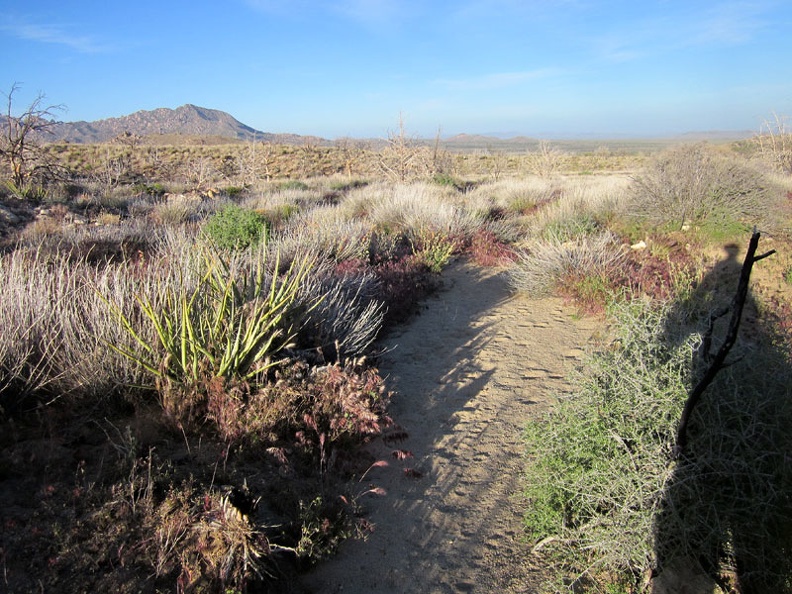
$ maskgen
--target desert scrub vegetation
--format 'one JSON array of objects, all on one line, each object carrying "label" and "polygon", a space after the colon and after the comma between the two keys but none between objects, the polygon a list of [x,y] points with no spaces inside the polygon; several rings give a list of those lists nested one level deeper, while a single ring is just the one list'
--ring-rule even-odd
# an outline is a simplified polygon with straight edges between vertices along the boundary
[{"label": "desert scrub vegetation", "polygon": [[[366,471],[354,454],[355,447],[388,427],[388,391],[369,358],[381,329],[408,316],[420,298],[433,289],[454,243],[437,231],[411,229],[408,222],[381,231],[372,219],[341,214],[344,193],[365,187],[356,183],[326,201],[319,183],[317,191],[250,245],[245,216],[264,224],[251,196],[236,201],[208,196],[134,196],[107,217],[90,201],[73,200],[47,206],[47,212],[8,243],[0,261],[4,332],[0,340],[0,421],[10,429],[22,422],[33,433],[5,430],[1,477],[9,489],[26,490],[30,481],[46,481],[52,507],[42,510],[23,502],[18,522],[1,537],[9,583],[18,591],[34,590],[35,574],[48,586],[57,587],[74,571],[86,571],[80,582],[87,588],[129,582],[185,591],[264,590],[296,567],[310,565],[356,531],[354,496],[341,499],[347,480]],[[51,438],[86,445],[75,469],[58,448],[46,454],[47,464],[28,477],[24,469],[39,415]],[[98,533],[114,546],[93,557],[103,569],[88,572]],[[49,523],[19,548],[34,513]],[[273,187],[266,211],[277,211],[285,192],[309,191]],[[163,217],[161,208],[183,202],[184,214]],[[45,557],[31,570],[24,560],[36,549]],[[241,219],[223,220],[219,231],[210,229],[230,209]],[[231,495],[218,484],[249,492],[248,500]],[[58,517],[63,504],[72,510],[69,520]],[[130,567],[124,577],[113,567]],[[290,193],[284,205],[296,202]]]},{"label": "desert scrub vegetation", "polygon": [[[487,265],[512,265],[523,274],[545,275],[539,291],[559,291],[602,307],[630,292],[665,297],[697,279],[697,269],[688,267],[692,237],[683,230],[665,242],[663,230],[648,231],[654,223],[621,219],[634,182],[626,176],[567,175],[590,161],[566,152],[548,176],[525,176],[527,155],[444,154],[442,147],[406,146],[430,162],[406,174],[406,183],[382,180],[382,146],[278,146],[259,143],[176,147],[147,145],[44,146],[65,175],[27,200],[9,197],[0,204],[0,292],[4,304],[0,337],[1,479],[12,500],[0,540],[8,588],[23,592],[79,584],[82,589],[216,591],[278,591],[278,580],[332,552],[341,539],[359,531],[353,487],[372,462],[356,455],[356,447],[389,427],[387,382],[376,372],[377,338],[412,315],[420,299],[442,283],[441,270],[461,254]],[[645,238],[649,248],[639,252],[622,247]],[[618,164],[591,166],[597,171],[622,167]]]},{"label": "desert scrub vegetation", "polygon": [[210,217],[204,228],[211,241],[220,248],[227,249],[242,249],[259,244],[266,237],[267,229],[263,216],[251,210],[244,209],[234,204],[228,204]]},{"label": "desert scrub vegetation", "polygon": [[747,163],[728,157],[706,144],[684,145],[657,155],[645,172],[635,178],[633,188],[632,215],[651,224],[679,229],[691,225],[717,230],[737,226],[739,231],[749,230],[752,223],[766,228],[777,222],[765,215],[778,212],[779,193],[767,176]]},{"label": "desert scrub vegetation", "polygon": [[575,385],[574,395],[562,396],[558,406],[539,423],[528,426],[525,436],[529,460],[525,494],[529,507],[524,521],[536,548],[558,563],[566,582],[547,585],[549,589],[583,588],[588,591],[644,591],[653,582],[658,588],[664,579],[692,583],[703,579],[709,589],[719,587],[741,591],[784,592],[790,589],[790,502],[789,435],[784,428],[790,419],[788,354],[776,350],[767,342],[742,342],[743,355],[720,374],[697,411],[688,448],[680,459],[673,456],[676,426],[689,389],[707,363],[701,348],[707,317],[695,315],[690,303],[673,303],[654,308],[647,300],[616,304],[611,313],[616,334],[610,346],[592,357]]}]

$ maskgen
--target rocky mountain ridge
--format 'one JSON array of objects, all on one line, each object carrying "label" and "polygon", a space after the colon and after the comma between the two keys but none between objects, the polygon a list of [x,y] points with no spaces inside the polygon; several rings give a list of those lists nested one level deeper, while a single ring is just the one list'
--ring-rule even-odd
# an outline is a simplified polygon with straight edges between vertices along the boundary
[{"label": "rocky mountain ridge", "polygon": [[48,129],[48,133],[44,139],[49,142],[67,142],[81,144],[105,142],[124,136],[166,136],[219,137],[242,141],[261,141],[285,144],[301,144],[308,142],[315,144],[323,144],[328,142],[320,138],[290,134],[276,134],[259,131],[240,122],[228,113],[218,110],[187,104],[175,109],[165,108],[138,111],[129,115],[104,119],[90,122],[83,121],[71,122],[56,122]]}]

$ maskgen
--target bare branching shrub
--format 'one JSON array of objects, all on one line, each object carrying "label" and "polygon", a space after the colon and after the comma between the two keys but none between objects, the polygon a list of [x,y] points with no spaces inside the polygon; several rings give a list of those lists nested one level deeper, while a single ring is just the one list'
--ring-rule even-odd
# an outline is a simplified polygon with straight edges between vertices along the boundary
[{"label": "bare branching shrub", "polygon": [[565,156],[558,148],[552,146],[550,142],[546,140],[541,140],[536,150],[527,153],[526,158],[526,165],[529,172],[541,177],[549,177],[561,169]]},{"label": "bare branching shrub", "polygon": [[2,131],[0,135],[0,162],[8,174],[8,188],[19,197],[28,197],[31,184],[40,184],[46,179],[52,176],[57,167],[55,163],[41,147],[42,141],[46,139],[47,132],[54,125],[57,112],[64,110],[63,106],[57,105],[44,106],[44,94],[39,94],[25,110],[20,113],[15,113],[14,96],[21,87],[14,83],[8,93],[3,93],[6,98],[6,110],[2,117]]},{"label": "bare branching shrub", "polygon": [[748,220],[752,223],[768,220],[768,212],[773,210],[776,198],[768,182],[760,173],[733,159],[725,157],[706,144],[684,145],[659,155],[644,174],[635,178],[629,210],[633,216],[661,225],[670,225],[680,228],[687,224],[701,224],[714,218],[721,218],[724,222]]},{"label": "bare branching shrub", "polygon": [[789,125],[789,117],[774,113],[773,120],[766,120],[762,126],[758,135],[753,139],[766,159],[779,171],[785,174],[792,174],[792,130]]},{"label": "bare branching shrub", "polygon": [[392,181],[402,183],[427,177],[433,172],[433,153],[429,148],[420,144],[416,139],[409,136],[406,130],[403,118],[400,113],[397,131],[389,131],[386,147],[379,154],[379,165],[382,172]]}]

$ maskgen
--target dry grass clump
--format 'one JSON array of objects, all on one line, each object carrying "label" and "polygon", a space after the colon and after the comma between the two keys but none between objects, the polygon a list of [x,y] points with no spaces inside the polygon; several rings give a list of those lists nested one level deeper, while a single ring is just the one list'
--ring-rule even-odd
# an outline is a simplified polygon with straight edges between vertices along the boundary
[{"label": "dry grass clump", "polygon": [[535,297],[548,295],[564,288],[577,288],[578,292],[589,290],[597,294],[590,296],[605,298],[615,271],[625,255],[620,244],[615,236],[609,232],[605,231],[573,238],[567,240],[552,237],[534,242],[526,248],[518,252],[518,258],[510,273],[511,284],[516,290]]},{"label": "dry grass clump", "polygon": [[455,203],[453,190],[430,184],[415,183],[407,185],[396,185],[376,184],[353,190],[349,193],[339,205],[341,212],[352,218],[366,217],[378,229],[388,233],[409,232],[422,229],[444,232],[449,235],[468,235],[482,223],[482,218],[468,209],[463,208]]},{"label": "dry grass clump", "polygon": [[299,347],[317,354],[322,361],[332,362],[358,358],[367,355],[382,326],[386,309],[386,301],[381,299],[377,278],[370,270],[363,269],[358,271],[351,270],[344,274],[337,274],[335,270],[326,270],[313,275],[302,287],[297,300],[306,304],[315,304],[313,313],[297,330],[297,343]]},{"label": "dry grass clump", "polygon": [[297,214],[289,219],[282,230],[273,236],[285,258],[290,254],[302,251],[316,253],[329,260],[340,262],[347,260],[367,257],[372,233],[372,226],[369,221],[357,218],[349,218],[332,206],[321,206]]},{"label": "dry grass clump", "polygon": [[107,344],[130,345],[129,339],[104,309],[95,289],[100,288],[123,304],[124,311],[129,311],[135,291],[145,290],[146,282],[110,266],[97,268],[84,258],[75,261],[70,254],[46,254],[42,251],[18,250],[0,258],[0,285],[4,306],[0,309],[4,331],[0,337],[1,370],[0,392],[3,396],[1,406],[7,413],[32,406],[41,398],[50,401],[63,397],[99,397],[117,392],[124,385],[137,382],[141,377],[138,366],[117,356],[107,348]]}]

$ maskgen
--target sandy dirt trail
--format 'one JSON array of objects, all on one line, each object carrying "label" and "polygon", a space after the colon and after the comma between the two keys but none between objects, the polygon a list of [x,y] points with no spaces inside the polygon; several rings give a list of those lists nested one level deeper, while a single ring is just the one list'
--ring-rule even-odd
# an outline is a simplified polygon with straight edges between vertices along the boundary
[{"label": "sandy dirt trail", "polygon": [[[385,489],[385,496],[363,495],[360,500],[375,528],[365,541],[345,541],[336,557],[323,563],[304,579],[305,589],[316,594],[390,592],[409,593],[498,592],[535,592],[542,572],[529,557],[521,526],[522,505],[519,496],[523,463],[521,428],[570,386],[565,381],[601,324],[595,319],[574,317],[574,310],[555,299],[534,300],[512,294],[504,274],[459,263],[444,271],[444,289],[426,301],[420,315],[385,341],[390,350],[381,360],[380,371],[395,394],[390,408],[393,418],[410,436],[401,443],[376,442],[371,448],[377,459],[388,461],[388,466],[372,468],[358,487],[360,492],[375,486]],[[401,461],[393,457],[393,449],[409,450],[415,457]]]}]

